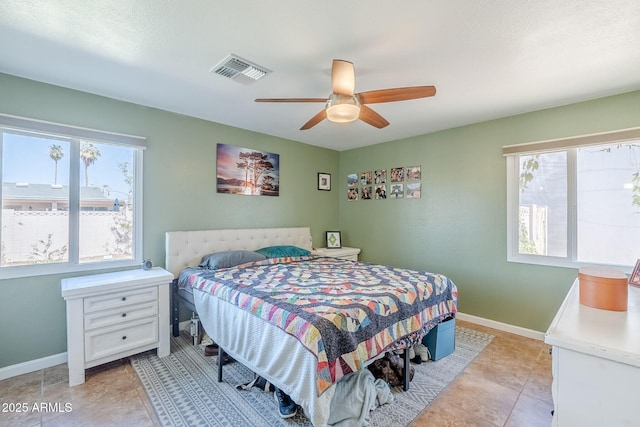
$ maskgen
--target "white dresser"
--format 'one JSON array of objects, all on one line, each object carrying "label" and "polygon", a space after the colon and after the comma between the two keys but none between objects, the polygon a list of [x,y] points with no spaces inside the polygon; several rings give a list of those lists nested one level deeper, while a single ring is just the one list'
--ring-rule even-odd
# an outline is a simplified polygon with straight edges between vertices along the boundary
[{"label": "white dresser", "polygon": [[628,311],[610,311],[593,308],[579,304],[579,284],[577,278],[546,333],[545,342],[552,346],[552,368],[553,378],[552,391],[555,409],[552,425],[564,427],[613,426],[640,426],[640,412],[637,405],[640,394],[640,288],[629,287]]},{"label": "white dresser", "polygon": [[358,261],[358,256],[361,250],[359,248],[344,247],[340,248],[317,248],[312,250],[312,254],[318,256],[331,257],[345,259],[354,261]]},{"label": "white dresser", "polygon": [[162,268],[153,268],[149,270],[138,269],[62,279],[61,284],[62,297],[66,300],[67,322],[67,350],[70,387],[85,382],[85,369],[157,347],[158,357],[169,355],[170,318],[169,313],[170,284],[174,276]]}]

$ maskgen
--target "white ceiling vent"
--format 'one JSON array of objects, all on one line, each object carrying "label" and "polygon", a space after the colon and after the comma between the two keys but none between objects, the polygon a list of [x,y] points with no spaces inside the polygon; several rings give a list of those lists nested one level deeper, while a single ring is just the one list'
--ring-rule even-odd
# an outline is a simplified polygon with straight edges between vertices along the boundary
[{"label": "white ceiling vent", "polygon": [[230,54],[210,70],[211,72],[244,84],[251,84],[265,76],[272,71],[237,56]]}]

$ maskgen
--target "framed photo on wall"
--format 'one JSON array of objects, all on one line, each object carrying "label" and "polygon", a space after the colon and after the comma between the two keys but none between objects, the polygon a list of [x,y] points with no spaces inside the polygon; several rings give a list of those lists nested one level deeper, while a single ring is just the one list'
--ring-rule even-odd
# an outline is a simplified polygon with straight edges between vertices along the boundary
[{"label": "framed photo on wall", "polygon": [[318,190],[329,191],[331,190],[331,175],[327,173],[318,173]]},{"label": "framed photo on wall", "polygon": [[356,173],[349,173],[351,174],[347,174],[347,180],[348,188],[354,188],[358,187],[358,182],[359,184],[358,178],[358,174]]},{"label": "framed photo on wall", "polygon": [[218,143],[216,157],[217,193],[255,196],[259,195],[266,196],[279,196],[279,154],[259,151],[251,148],[240,147]]},{"label": "framed photo on wall", "polygon": [[629,279],[629,284],[635,286],[640,287],[640,259],[638,259]]},{"label": "framed photo on wall", "polygon": [[341,244],[341,232],[339,231],[327,231],[326,234],[326,244],[328,249],[339,249],[342,247]]},{"label": "framed photo on wall", "polygon": [[421,179],[421,166],[412,166],[406,168],[406,177],[407,181],[420,181]]}]

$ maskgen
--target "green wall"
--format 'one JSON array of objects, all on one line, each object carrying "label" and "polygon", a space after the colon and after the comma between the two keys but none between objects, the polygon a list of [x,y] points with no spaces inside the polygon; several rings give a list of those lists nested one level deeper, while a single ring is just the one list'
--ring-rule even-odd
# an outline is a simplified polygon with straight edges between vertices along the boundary
[{"label": "green wall", "polygon": [[[310,226],[315,246],[324,244],[324,230],[341,229],[344,245],[361,247],[363,260],[445,273],[455,281],[460,291],[459,309],[465,313],[544,332],[576,275],[576,270],[506,263],[506,166],[500,147],[516,143],[640,126],[640,91],[506,118],[349,151],[337,152],[154,109],[0,74],[0,112],[26,117],[143,136],[149,139],[144,161],[144,258],[151,258],[156,265],[164,265],[164,232],[170,230],[296,226]],[[66,276],[46,276],[0,281],[0,368],[66,351],[65,303],[60,294],[60,279]],[[218,142],[280,153],[281,171],[281,192],[278,198],[224,195],[215,193],[215,147]],[[422,199],[346,201],[346,173],[413,165],[422,165]],[[332,173],[332,192],[316,191],[316,172]]]},{"label": "green wall", "polygon": [[[0,73],[0,112],[20,116],[146,137],[148,147],[144,154],[144,258],[151,258],[156,265],[164,266],[164,232],[172,230],[188,230],[218,228],[244,228],[298,226],[310,226],[314,243],[322,245],[324,230],[338,228],[338,191],[317,191],[317,172],[326,172],[338,176],[339,152],[243,130],[189,117],[23,79]],[[60,279],[69,275],[0,280],[0,367],[66,352],[66,327],[65,304],[60,294]],[[270,197],[216,194],[215,156],[217,142],[272,152],[280,154],[280,197]]]},{"label": "green wall", "polygon": [[[640,91],[622,95],[485,122],[403,140],[342,152],[340,158],[340,227],[344,234],[344,244],[362,247],[362,260],[414,268],[447,274],[459,287],[459,308],[462,312],[539,331],[545,331],[577,274],[576,269],[556,268],[506,262],[506,161],[502,155],[502,146],[533,141],[640,126]],[[363,171],[415,165],[422,166],[422,197],[418,199],[397,199],[348,201],[346,195],[346,175]]]}]

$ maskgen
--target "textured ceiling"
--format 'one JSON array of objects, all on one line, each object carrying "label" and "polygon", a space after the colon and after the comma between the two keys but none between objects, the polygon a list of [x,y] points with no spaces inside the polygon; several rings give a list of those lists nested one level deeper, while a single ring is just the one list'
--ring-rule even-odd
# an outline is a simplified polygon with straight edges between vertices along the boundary
[{"label": "textured ceiling", "polygon": [[[64,0],[52,1],[0,0],[0,72],[145,105],[310,144],[341,150],[389,141],[486,120],[640,89],[640,0],[430,0],[409,0],[395,3],[387,0],[302,2],[298,0],[247,1],[161,0]],[[324,121],[310,130],[300,131],[300,126],[323,108],[323,104],[276,104],[254,103],[255,98],[294,97],[327,97],[330,91],[330,67],[333,58],[355,62],[356,92],[415,85],[436,85],[437,95],[430,98],[371,106],[391,123],[381,130],[358,121],[348,125]],[[231,52],[274,72],[252,85],[244,85],[209,72],[211,68]]]}]

